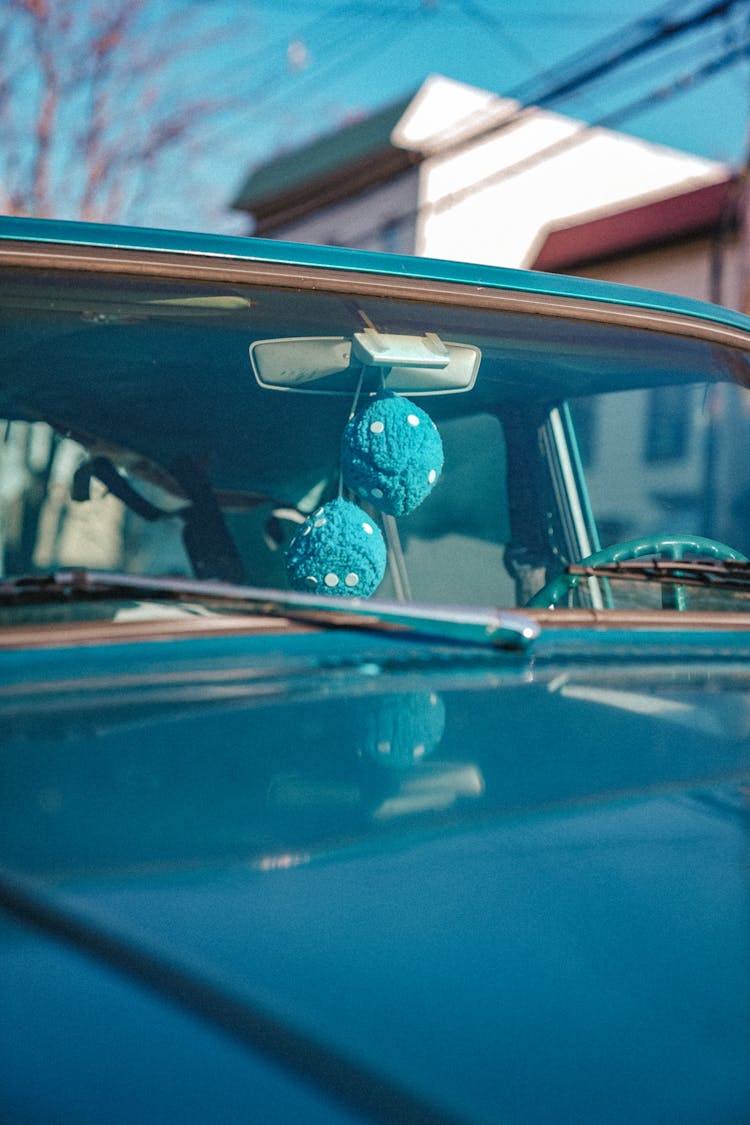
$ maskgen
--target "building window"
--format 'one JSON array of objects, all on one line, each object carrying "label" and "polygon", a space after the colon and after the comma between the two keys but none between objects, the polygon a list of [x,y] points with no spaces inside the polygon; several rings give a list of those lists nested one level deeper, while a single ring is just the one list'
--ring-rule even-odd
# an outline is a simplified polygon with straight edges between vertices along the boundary
[{"label": "building window", "polygon": [[644,456],[646,461],[651,464],[678,460],[685,456],[688,447],[690,419],[690,396],[685,394],[684,386],[661,386],[651,390],[647,400],[647,413]]},{"label": "building window", "polygon": [[597,401],[593,398],[578,398],[569,403],[581,463],[585,469],[593,466],[596,458],[597,416]]}]

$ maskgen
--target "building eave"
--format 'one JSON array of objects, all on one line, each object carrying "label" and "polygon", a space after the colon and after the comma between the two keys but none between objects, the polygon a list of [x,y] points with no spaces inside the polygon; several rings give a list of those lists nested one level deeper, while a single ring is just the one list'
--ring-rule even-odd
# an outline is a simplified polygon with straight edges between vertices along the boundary
[{"label": "building eave", "polygon": [[550,272],[563,272],[617,257],[623,257],[688,239],[714,234],[723,229],[734,229],[737,224],[739,182],[735,176],[730,175],[712,183],[585,220],[549,228],[529,268]]},{"label": "building eave", "polygon": [[394,128],[413,99],[413,92],[406,98],[402,98],[335,131],[316,137],[296,150],[285,152],[252,169],[232,203],[233,208],[251,213],[263,227],[296,217],[320,206],[380,182],[387,176],[396,174],[421,158],[420,154],[394,142],[392,136]]},{"label": "building eave", "polygon": [[368,154],[367,158],[338,168],[334,174],[299,183],[286,192],[278,193],[256,200],[251,209],[255,222],[255,232],[260,235],[332,205],[341,202],[390,180],[406,171],[422,160],[418,154],[391,148],[384,148]]}]

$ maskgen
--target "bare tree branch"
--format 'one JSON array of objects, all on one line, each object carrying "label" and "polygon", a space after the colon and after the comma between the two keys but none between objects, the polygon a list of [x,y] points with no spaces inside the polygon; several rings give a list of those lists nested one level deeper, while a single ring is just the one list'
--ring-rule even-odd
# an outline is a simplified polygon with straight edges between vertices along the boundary
[{"label": "bare tree branch", "polygon": [[150,186],[175,153],[183,154],[186,186],[193,138],[200,126],[238,103],[232,94],[215,88],[207,96],[191,81],[200,65],[213,58],[229,31],[211,18],[211,9],[204,5],[169,7],[157,0],[5,0],[0,7],[0,136],[0,212],[109,221],[138,218],[126,211],[147,206]]}]

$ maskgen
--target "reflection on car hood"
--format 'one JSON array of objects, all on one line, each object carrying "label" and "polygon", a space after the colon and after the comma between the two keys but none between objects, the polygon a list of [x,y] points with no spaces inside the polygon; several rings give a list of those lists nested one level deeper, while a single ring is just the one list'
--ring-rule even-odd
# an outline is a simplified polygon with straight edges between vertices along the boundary
[{"label": "reflection on car hood", "polygon": [[[553,645],[526,658],[341,633],[265,639],[199,640],[139,648],[137,664],[126,646],[17,655],[0,692],[0,715],[6,735],[2,757],[0,841],[6,907],[217,1022],[376,1119],[400,1119],[387,1098],[401,1101],[403,1121],[417,1105],[429,1120],[552,1121],[743,1120],[750,1109],[750,940],[747,855],[750,701],[747,653],[736,644],[708,667],[698,654],[675,661],[651,647],[627,664],[555,659]],[[6,974],[24,980],[31,937],[4,950]],[[360,1079],[360,1092],[335,1078],[337,1072]],[[44,997],[24,999],[44,1016]]]}]

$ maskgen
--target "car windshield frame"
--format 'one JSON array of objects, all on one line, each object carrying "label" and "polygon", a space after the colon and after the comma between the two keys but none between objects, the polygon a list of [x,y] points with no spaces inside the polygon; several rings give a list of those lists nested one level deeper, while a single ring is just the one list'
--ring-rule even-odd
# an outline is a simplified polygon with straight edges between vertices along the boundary
[{"label": "car windshield frame", "polygon": [[[749,384],[750,322],[739,314],[655,294],[583,281],[476,268],[456,265],[418,262],[396,272],[388,257],[306,248],[281,248],[248,240],[220,240],[202,251],[169,245],[177,236],[163,236],[164,246],[66,244],[65,240],[43,243],[18,236],[19,225],[0,227],[0,264],[14,277],[42,278],[37,312],[50,310],[50,298],[43,285],[56,275],[72,282],[70,304],[88,331],[157,321],[169,329],[186,317],[208,332],[253,310],[256,291],[273,292],[288,306],[310,297],[336,308],[341,330],[341,310],[349,310],[348,332],[384,309],[398,326],[395,310],[430,310],[423,329],[433,332],[435,323],[445,324],[445,338],[452,339],[463,320],[475,326],[496,315],[504,319],[514,363],[513,374],[494,377],[508,403],[531,383],[545,414],[532,441],[542,448],[550,478],[545,485],[548,506],[555,506],[558,569],[585,560],[602,546],[569,402],[596,391],[597,380],[613,382],[612,357],[618,337],[631,344],[627,360],[635,366],[637,349],[642,370],[632,376],[632,388],[643,388],[648,377],[657,381],[660,363],[675,386],[728,380],[735,386]],[[81,438],[92,453],[88,473],[145,520],[180,517],[187,504],[185,476],[174,489],[160,462],[143,447],[136,477],[110,470],[120,451],[77,433],[74,421],[49,414],[59,431]],[[233,569],[231,534],[221,538],[221,503],[201,508],[201,526],[193,535],[219,536],[220,545],[204,568],[197,564],[195,577],[244,582],[239,569]],[[382,522],[394,581],[385,596],[413,600],[395,521],[385,515]],[[515,607],[522,607],[539,586],[539,566],[508,549],[505,560],[516,584]],[[314,508],[260,487],[259,496],[299,524]],[[606,585],[590,575],[582,585],[592,610],[612,608]],[[150,475],[157,486],[167,485],[171,503],[165,512],[138,489]],[[229,478],[211,487],[249,508],[257,501]],[[132,294],[106,300],[107,289],[125,277]],[[543,344],[534,330],[551,325],[549,342]],[[195,477],[189,488],[207,492],[205,479]],[[216,557],[224,551],[226,567],[216,574]],[[477,345],[489,355],[487,329]],[[627,373],[623,365],[619,386],[628,391]],[[549,527],[534,530],[538,540],[550,534]],[[601,375],[596,370],[597,357],[606,357]],[[58,298],[55,312],[63,314],[65,302]],[[247,380],[252,380],[251,363],[247,358]],[[416,592],[416,601],[435,601]],[[300,313],[290,337],[299,331]],[[89,286],[88,302],[80,295]]]}]

